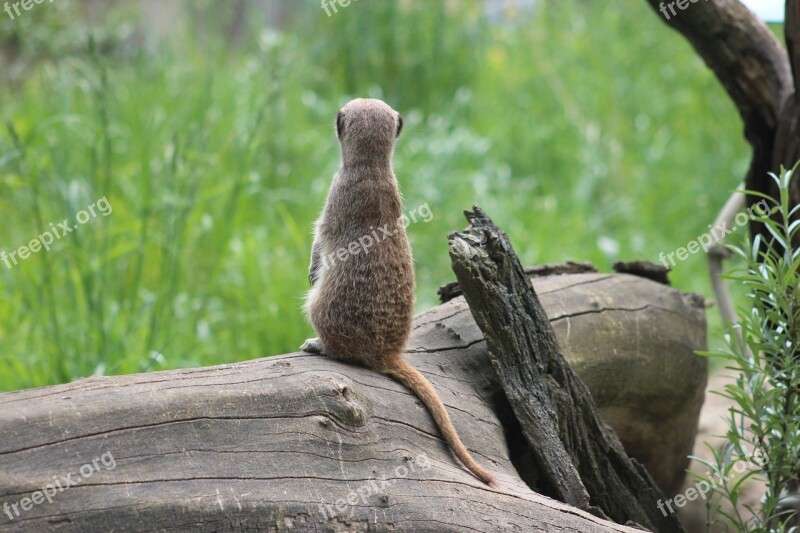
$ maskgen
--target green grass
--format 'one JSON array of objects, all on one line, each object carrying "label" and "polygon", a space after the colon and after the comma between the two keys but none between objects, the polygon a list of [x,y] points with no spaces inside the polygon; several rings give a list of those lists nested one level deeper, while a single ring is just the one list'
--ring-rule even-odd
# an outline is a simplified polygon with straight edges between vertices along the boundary
[{"label": "green grass", "polygon": [[[446,235],[465,226],[461,211],[477,202],[506,230],[525,264],[587,259],[606,271],[615,259],[656,259],[702,234],[744,174],[749,156],[739,117],[723,90],[686,43],[640,1],[543,0],[533,13],[514,13],[507,25],[486,20],[478,2],[361,0],[329,18],[312,0],[292,3],[285,31],[263,30],[257,16],[249,16],[240,46],[221,36],[231,21],[231,8],[207,1],[188,4],[188,22],[173,21],[171,37],[151,46],[141,36],[136,8],[115,8],[87,23],[80,3],[44,4],[17,20],[0,22],[0,44],[14,42],[19,52],[15,69],[3,69],[5,127],[0,132],[0,209],[4,215],[0,250],[12,251],[104,196],[114,212],[94,220],[10,269],[0,262],[0,391],[45,385],[99,373],[112,374],[221,363],[293,351],[311,332],[301,313],[313,223],[337,165],[338,151],[332,125],[337,109],[352,96],[380,96],[405,115],[406,126],[394,159],[407,211],[427,202],[434,219],[408,227],[416,259],[419,310],[436,304],[436,287],[451,280]],[[672,276],[674,286],[710,295],[704,258],[699,255],[679,264]]]}]

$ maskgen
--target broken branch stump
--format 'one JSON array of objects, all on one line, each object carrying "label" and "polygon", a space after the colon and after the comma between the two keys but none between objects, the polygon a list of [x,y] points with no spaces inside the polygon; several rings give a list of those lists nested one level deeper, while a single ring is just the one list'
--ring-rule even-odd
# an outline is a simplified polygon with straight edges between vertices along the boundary
[{"label": "broken branch stump", "polygon": [[450,252],[453,268],[473,316],[484,334],[492,362],[524,434],[553,492],[566,503],[588,511],[593,504],[618,523],[634,522],[661,532],[684,531],[675,515],[665,515],[658,510],[657,501],[665,498],[643,466],[628,457],[614,431],[602,421],[588,390],[564,360],[551,325],[507,237],[476,205],[473,212],[464,212],[471,225],[464,231],[450,235]]}]

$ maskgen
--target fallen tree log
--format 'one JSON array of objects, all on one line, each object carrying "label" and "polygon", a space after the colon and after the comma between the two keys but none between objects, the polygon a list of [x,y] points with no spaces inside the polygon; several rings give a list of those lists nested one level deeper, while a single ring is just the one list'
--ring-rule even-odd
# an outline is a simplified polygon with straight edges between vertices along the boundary
[{"label": "fallen tree log", "polygon": [[[536,494],[537,468],[520,445],[521,433],[490,364],[484,340],[462,297],[418,315],[407,358],[429,378],[440,393],[467,448],[499,477],[501,485],[496,491],[480,483],[457,463],[441,440],[428,412],[409,392],[389,378],[319,356],[293,354],[213,367],[113,377],[96,377],[65,385],[0,394],[0,528],[4,531],[180,530],[353,531],[634,531]],[[691,385],[705,379],[705,362],[692,354],[704,346],[705,325],[700,301],[667,287],[632,275],[584,273],[534,279],[535,286],[571,365],[595,376],[586,380],[597,404],[647,437],[665,431],[694,435],[691,417],[699,408]],[[625,382],[611,390],[604,379],[614,351],[625,354],[629,369]],[[646,445],[658,465],[681,453],[681,445],[653,438]],[[645,378],[660,368],[659,379]]]}]

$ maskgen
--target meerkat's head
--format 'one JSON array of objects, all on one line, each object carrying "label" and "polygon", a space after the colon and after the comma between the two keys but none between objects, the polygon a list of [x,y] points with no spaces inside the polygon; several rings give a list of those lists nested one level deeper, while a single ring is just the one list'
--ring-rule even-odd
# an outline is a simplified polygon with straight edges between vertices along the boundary
[{"label": "meerkat's head", "polygon": [[373,99],[354,99],[345,105],[338,114],[336,121],[336,132],[341,146],[344,163],[367,162],[377,162],[390,159],[397,139],[402,131],[403,121],[399,113],[381,100]]}]

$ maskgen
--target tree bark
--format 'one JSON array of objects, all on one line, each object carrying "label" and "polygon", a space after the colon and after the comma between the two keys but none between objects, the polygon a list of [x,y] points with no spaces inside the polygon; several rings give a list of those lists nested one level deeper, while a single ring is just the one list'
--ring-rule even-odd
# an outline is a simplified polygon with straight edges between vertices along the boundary
[{"label": "tree bark", "polygon": [[479,207],[475,206],[473,211],[465,213],[470,224],[466,231],[450,235],[450,253],[453,267],[475,320],[484,333],[493,365],[533,454],[544,472],[545,480],[561,501],[582,509],[591,510],[590,502],[618,523],[635,523],[661,532],[684,531],[675,515],[662,514],[658,507],[666,499],[646,470],[638,461],[629,458],[615,432],[602,421],[588,389],[564,359],[553,329],[507,237]]},{"label": "tree bark", "polygon": [[[426,409],[403,387],[385,376],[318,356],[292,354],[215,367],[88,379],[65,385],[0,394],[0,531],[186,530],[227,531],[245,529],[275,531],[633,531],[535,493],[542,476],[521,445],[521,431],[492,368],[483,337],[462,297],[417,315],[407,357],[439,391],[467,448],[499,477],[501,487],[494,491],[478,481],[451,457]],[[628,433],[646,441],[624,443],[651,457],[655,469],[686,452],[662,435],[682,431],[692,438],[699,407],[689,384],[705,380],[705,362],[692,353],[705,347],[702,301],[640,277],[587,273],[536,278],[534,283],[570,363],[594,377],[590,389],[604,414],[636,429]],[[607,358],[612,352],[646,354],[613,391],[601,377],[617,370]],[[20,501],[67,475],[77,484],[23,510]],[[677,430],[674,419],[680,411],[695,419]],[[9,519],[4,504],[15,505],[20,514]],[[115,466],[110,469],[97,459],[113,457]],[[646,381],[648,375],[661,373],[660,384]],[[93,470],[88,478],[79,473],[87,464]],[[641,400],[655,395],[659,402]]]},{"label": "tree bark", "polygon": [[[800,0],[787,0],[784,30],[788,53],[768,28],[739,0],[710,0],[690,4],[686,10],[677,10],[677,14],[668,18],[660,11],[662,4],[670,4],[657,0],[646,0],[665,22],[684,36],[715,74],[738,109],[744,123],[744,133],[753,150],[751,161],[745,180],[745,189],[760,192],[778,200],[778,189],[767,173],[779,174],[782,166],[790,169],[800,158],[800,107],[796,90],[800,63]],[[761,234],[767,243],[771,238],[760,222],[750,221],[751,235]],[[800,180],[794,180],[790,188],[792,206],[800,204]],[[748,208],[761,199],[748,194]]]}]

